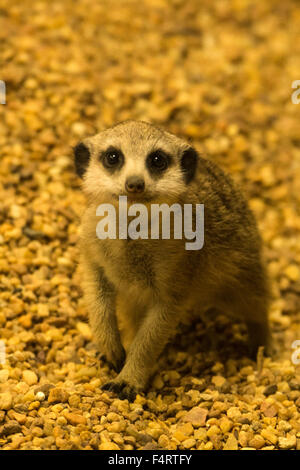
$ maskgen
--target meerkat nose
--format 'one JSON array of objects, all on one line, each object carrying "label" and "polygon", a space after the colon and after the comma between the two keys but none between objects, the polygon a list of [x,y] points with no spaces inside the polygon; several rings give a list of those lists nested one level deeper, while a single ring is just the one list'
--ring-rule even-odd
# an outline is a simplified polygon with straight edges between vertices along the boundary
[{"label": "meerkat nose", "polygon": [[132,193],[141,193],[144,191],[145,185],[143,178],[139,176],[131,176],[126,180],[125,187],[127,192]]}]

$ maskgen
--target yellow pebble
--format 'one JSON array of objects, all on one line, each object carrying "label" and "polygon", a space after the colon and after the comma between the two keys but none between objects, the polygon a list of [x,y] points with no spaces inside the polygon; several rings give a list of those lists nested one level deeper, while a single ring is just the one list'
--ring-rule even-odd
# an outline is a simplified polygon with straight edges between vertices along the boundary
[{"label": "yellow pebble", "polygon": [[300,271],[297,265],[292,264],[288,266],[287,267],[284,271],[285,274],[290,280],[295,282],[295,281],[299,280],[300,276]]}]

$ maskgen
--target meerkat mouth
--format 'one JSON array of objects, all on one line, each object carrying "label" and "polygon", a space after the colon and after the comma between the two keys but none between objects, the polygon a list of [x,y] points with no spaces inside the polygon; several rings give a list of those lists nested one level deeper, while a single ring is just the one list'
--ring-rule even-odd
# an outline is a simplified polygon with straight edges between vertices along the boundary
[{"label": "meerkat mouth", "polygon": [[134,203],[145,203],[149,202],[154,201],[155,197],[155,195],[149,194],[144,194],[146,193],[141,194],[137,193],[133,194],[122,193],[118,194],[113,193],[112,195],[114,199],[118,200],[119,202],[119,197],[122,196],[126,196],[129,202],[133,204]]}]

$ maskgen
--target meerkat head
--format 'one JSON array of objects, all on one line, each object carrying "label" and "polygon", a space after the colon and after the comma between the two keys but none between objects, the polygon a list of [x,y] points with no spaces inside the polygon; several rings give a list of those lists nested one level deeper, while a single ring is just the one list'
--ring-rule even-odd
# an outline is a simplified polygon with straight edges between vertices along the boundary
[{"label": "meerkat head", "polygon": [[144,122],[132,121],[126,121],[86,139],[79,143],[74,150],[76,171],[83,181],[82,186],[85,193],[96,202],[112,202],[122,196],[127,196],[128,200],[144,202],[176,202],[186,190],[193,179],[196,171],[198,155],[196,151],[186,142],[171,134]]}]

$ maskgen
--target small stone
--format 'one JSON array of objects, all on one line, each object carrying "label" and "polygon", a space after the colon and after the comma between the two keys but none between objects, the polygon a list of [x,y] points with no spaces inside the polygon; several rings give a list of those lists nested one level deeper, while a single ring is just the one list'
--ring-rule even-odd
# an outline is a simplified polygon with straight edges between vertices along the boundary
[{"label": "small stone", "polygon": [[264,439],[274,445],[277,443],[278,439],[277,435],[271,430],[267,428],[261,431],[261,434]]},{"label": "small stone", "polygon": [[23,401],[26,402],[31,402],[29,403],[36,401],[35,398],[36,398],[35,395],[32,390],[29,390],[23,397]]},{"label": "small stone", "polygon": [[291,449],[296,447],[296,437],[295,435],[292,435],[284,437],[279,437],[278,442],[279,448],[285,450]]},{"label": "small stone", "polygon": [[70,405],[70,406],[74,407],[78,407],[80,403],[80,396],[76,394],[72,394],[69,398],[68,401]]},{"label": "small stone", "polygon": [[32,410],[39,408],[40,404],[40,401],[36,400],[34,401],[33,401],[28,405],[28,409],[29,411]]},{"label": "small stone", "polygon": [[186,438],[190,436],[195,432],[191,423],[185,423],[178,426],[175,433],[174,432],[174,437],[180,441],[182,441],[186,439]]},{"label": "small stone", "polygon": [[241,415],[241,411],[236,407],[231,407],[227,410],[227,414],[228,418],[233,419],[235,421],[239,419]]},{"label": "small stone", "polygon": [[157,444],[154,442],[149,442],[141,449],[146,450],[157,450],[159,448]]},{"label": "small stone", "polygon": [[253,447],[258,450],[259,449],[261,449],[265,444],[265,442],[264,438],[260,435],[255,435],[248,443],[250,447]]},{"label": "small stone", "polygon": [[97,374],[97,368],[95,367],[81,367],[76,373],[76,377],[78,378],[87,376],[88,377],[95,377]]},{"label": "small stone", "polygon": [[49,306],[46,304],[41,304],[41,303],[37,305],[37,312],[38,316],[43,317],[47,317],[49,314]]},{"label": "small stone", "polygon": [[25,424],[26,420],[26,415],[24,414],[19,413],[13,410],[12,410],[8,413],[11,413],[10,417],[17,421],[18,423],[22,425]]},{"label": "small stone", "polygon": [[253,436],[252,432],[251,434],[242,430],[241,430],[238,437],[238,441],[242,448],[248,447],[247,446],[248,444],[248,440],[252,438]]},{"label": "small stone", "polygon": [[292,281],[298,281],[300,278],[300,271],[299,267],[293,264],[292,264],[288,266],[287,267],[284,271],[285,275]]},{"label": "small stone", "polygon": [[201,395],[199,391],[197,390],[192,390],[194,389],[190,390],[185,394],[189,396],[191,400],[191,404],[195,406],[196,405],[201,401]]},{"label": "small stone", "polygon": [[75,135],[80,136],[84,135],[86,132],[86,127],[84,123],[79,122],[75,122],[74,124],[73,122],[71,129],[72,131]]},{"label": "small stone", "polygon": [[182,442],[182,446],[186,449],[190,449],[196,445],[196,440],[192,438],[188,438],[190,439],[187,439]]},{"label": "small stone", "polygon": [[164,383],[162,379],[159,375],[156,375],[153,381],[153,384],[152,384],[154,388],[159,390],[163,388],[164,387]]},{"label": "small stone", "polygon": [[262,166],[259,172],[259,175],[261,180],[264,184],[264,185],[269,187],[274,185],[275,181],[274,171],[272,167],[272,166],[267,164],[267,165]]},{"label": "small stone", "polygon": [[121,433],[125,428],[126,427],[125,422],[123,422],[117,421],[119,422],[107,423],[106,425],[106,429],[110,432],[117,433]]},{"label": "small stone", "polygon": [[[152,436],[146,433],[139,433],[137,437],[137,440],[140,445],[144,445],[148,443],[148,442],[152,442],[153,440]],[[123,431],[126,426],[125,422],[124,424],[124,428],[121,430]]]},{"label": "small stone", "polygon": [[36,396],[37,400],[42,401],[45,399],[45,394],[41,391],[40,391],[36,393]]},{"label": "small stone", "polygon": [[208,410],[204,408],[198,407],[193,407],[182,419],[183,421],[191,423],[194,427],[197,427],[204,426],[207,418]]},{"label": "small stone", "polygon": [[28,391],[30,389],[29,385],[22,381],[15,385],[15,391],[18,393],[22,393],[20,394],[25,395]]},{"label": "small stone", "polygon": [[272,384],[274,385],[271,385],[265,388],[264,392],[263,392],[265,396],[268,396],[276,393],[278,388],[276,384]]},{"label": "small stone", "polygon": [[261,410],[263,414],[267,417],[271,418],[276,416],[278,412],[278,410],[275,404],[271,404],[265,401],[261,405]]},{"label": "small stone", "polygon": [[22,208],[16,204],[12,204],[12,205],[9,212],[11,217],[15,219],[17,219],[21,217],[22,213]]},{"label": "small stone", "polygon": [[207,437],[207,433],[205,428],[200,428],[196,430],[195,429],[194,435],[195,439],[201,441],[205,441]]},{"label": "small stone", "polygon": [[171,370],[173,371],[168,371],[167,375],[171,386],[175,385],[178,380],[179,380],[181,376],[180,375],[176,370]]},{"label": "small stone", "polygon": [[11,393],[7,392],[2,392],[4,393],[0,393],[0,410],[8,410],[11,408],[12,404],[13,397],[12,397]]},{"label": "small stone", "polygon": [[76,327],[80,334],[88,341],[90,341],[92,338],[92,333],[90,328],[89,325],[83,322],[77,322]]},{"label": "small stone", "polygon": [[59,403],[63,403],[67,402],[69,397],[69,393],[63,389],[61,388],[54,388],[50,390],[50,391],[48,399],[49,404]]},{"label": "small stone", "polygon": [[99,445],[99,450],[120,450],[120,447],[116,444],[113,442],[108,442],[108,441]]},{"label": "small stone", "polygon": [[14,450],[18,449],[21,443],[24,442],[25,438],[24,436],[12,435],[11,438],[11,442],[10,446],[12,450]]},{"label": "small stone", "polygon": [[3,425],[0,429],[0,436],[7,436],[9,435],[18,433],[22,431],[22,428],[20,424],[16,421],[15,421],[12,420],[7,423]]},{"label": "small stone", "polygon": [[218,388],[220,388],[225,384],[226,380],[224,377],[220,376],[214,376],[212,379],[212,383]]},{"label": "small stone", "polygon": [[184,441],[186,439],[186,435],[182,432],[180,430],[176,430],[173,435],[173,437],[179,441],[180,442]]},{"label": "small stone", "polygon": [[207,436],[211,438],[212,437],[220,433],[220,428],[216,425],[212,425],[207,431]]},{"label": "small stone", "polygon": [[[204,450],[211,450],[213,449],[213,445],[212,441],[207,441],[209,442],[205,443],[204,448]],[[222,448],[225,450],[227,449]]]},{"label": "small stone", "polygon": [[229,432],[231,429],[233,425],[233,423],[226,417],[222,417],[219,422],[219,426],[222,432],[225,433]]},{"label": "small stone", "polygon": [[242,368],[241,367],[240,372],[241,376],[246,377],[253,374],[253,367],[251,366],[246,366]]},{"label": "small stone", "polygon": [[31,328],[32,324],[32,314],[28,313],[29,314],[22,315],[18,320],[19,324],[20,324],[26,329],[27,329]]},{"label": "small stone", "polygon": [[45,384],[40,385],[34,389],[35,394],[36,394],[40,392],[44,393],[46,399],[48,397],[49,393],[52,388],[55,388],[53,384],[47,383],[43,383]]},{"label": "small stone", "polygon": [[7,382],[7,381],[9,377],[9,371],[7,369],[3,369],[1,370],[0,371],[0,383],[4,383]]},{"label": "small stone", "polygon": [[23,377],[24,382],[25,382],[30,386],[35,384],[38,382],[38,378],[35,372],[28,370],[24,370],[22,375]]},{"label": "small stone", "polygon": [[[159,437],[158,442],[159,446],[163,448],[164,449],[168,449],[169,445],[169,439],[167,435],[163,434]],[[151,440],[150,443],[152,440],[151,438]]]},{"label": "small stone", "polygon": [[75,426],[81,424],[86,424],[86,418],[83,416],[76,413],[67,413],[64,415],[67,420],[70,424]]},{"label": "small stone", "polygon": [[232,434],[230,434],[223,448],[223,450],[238,450],[238,443],[234,435]]}]

